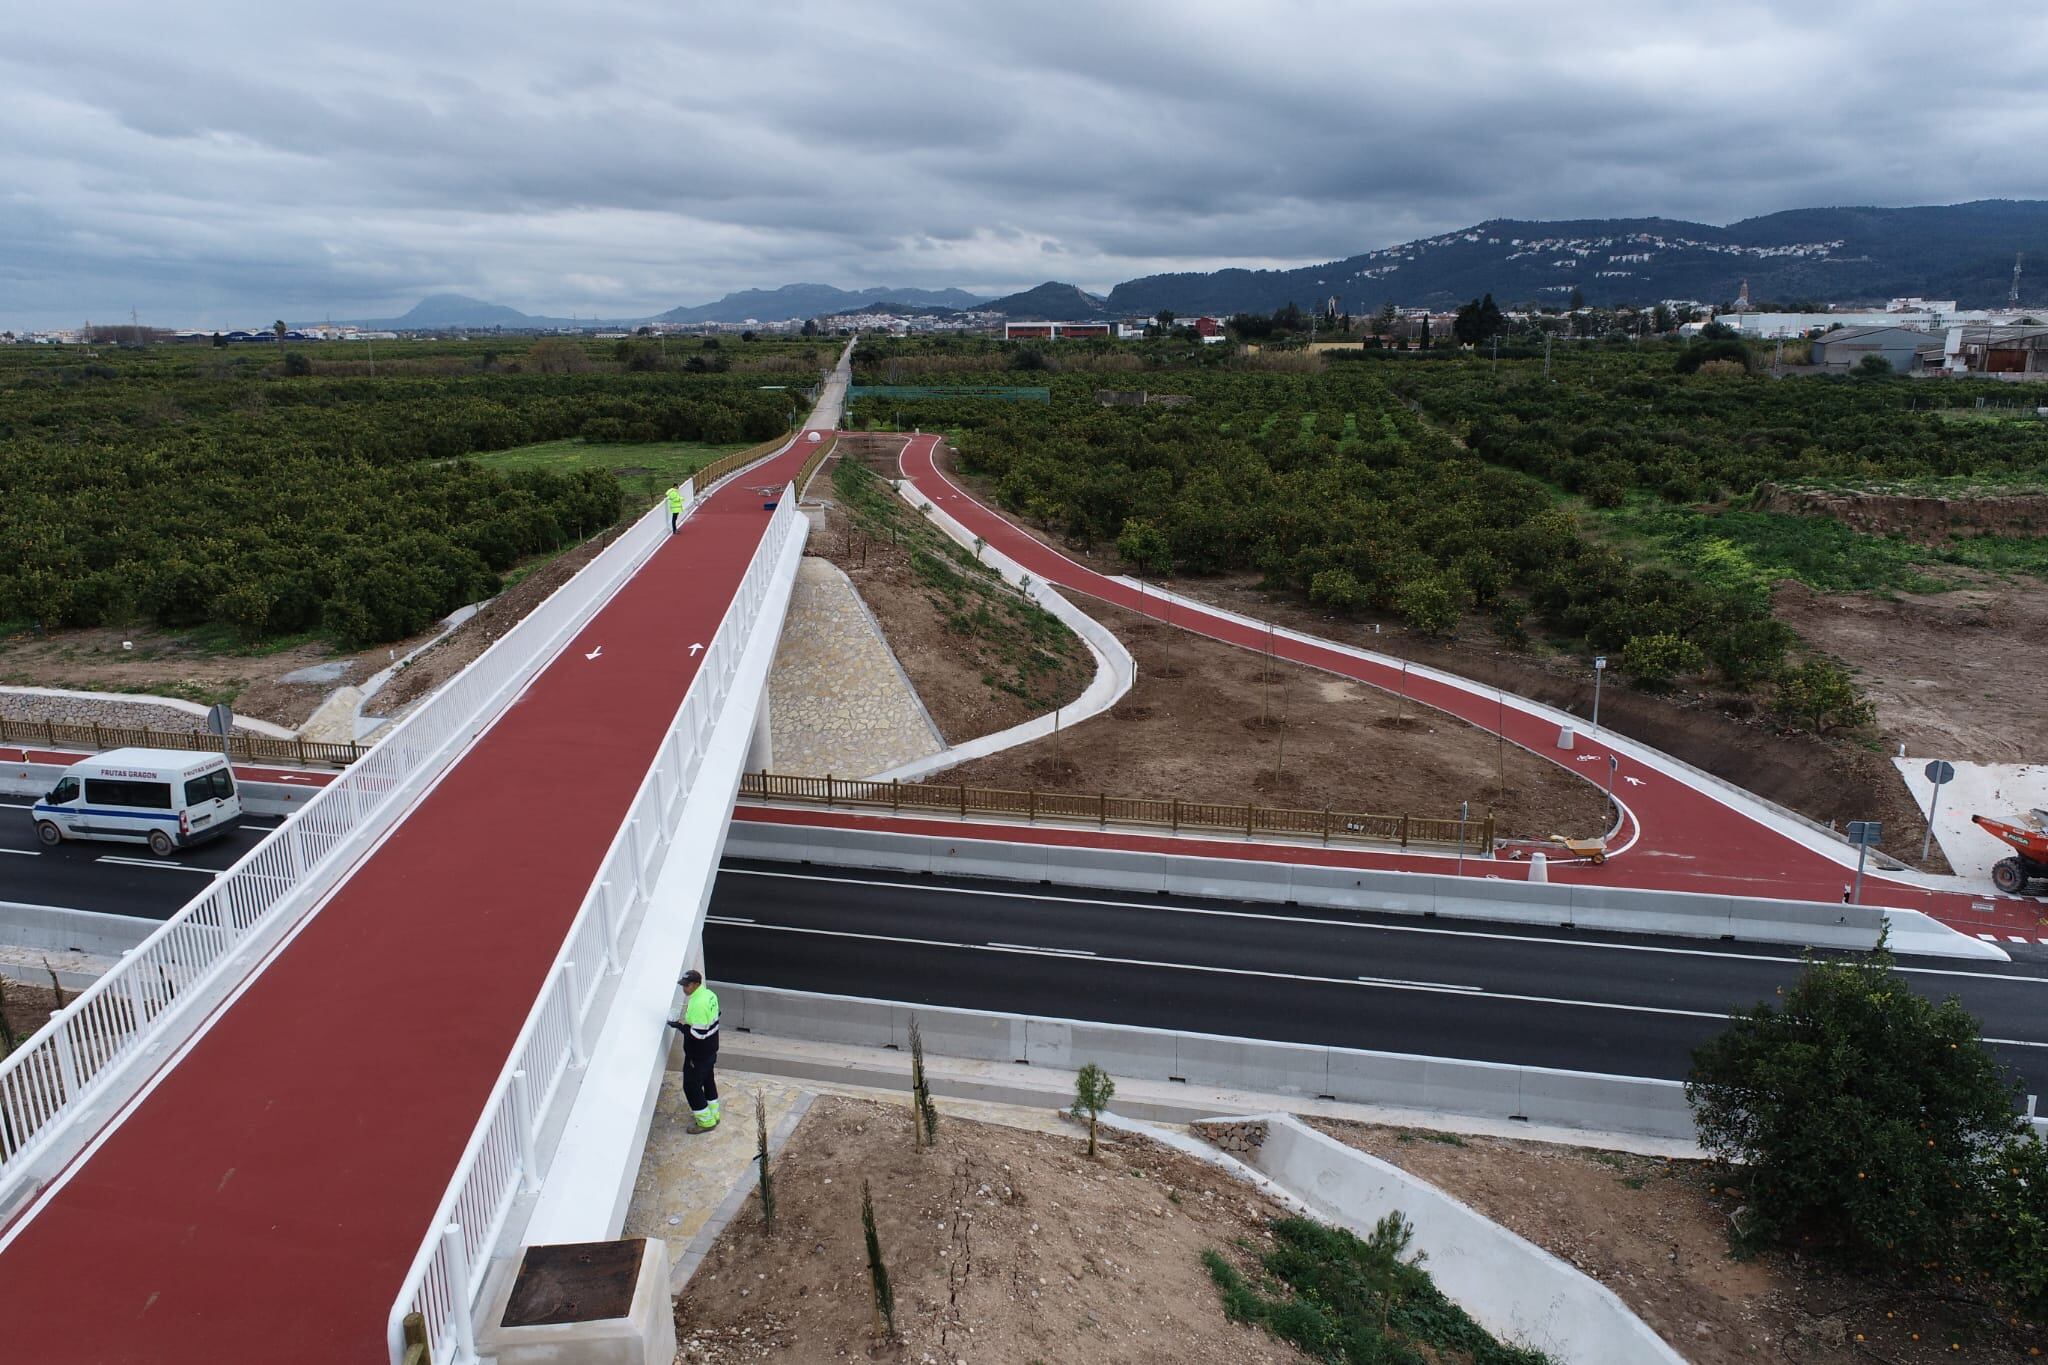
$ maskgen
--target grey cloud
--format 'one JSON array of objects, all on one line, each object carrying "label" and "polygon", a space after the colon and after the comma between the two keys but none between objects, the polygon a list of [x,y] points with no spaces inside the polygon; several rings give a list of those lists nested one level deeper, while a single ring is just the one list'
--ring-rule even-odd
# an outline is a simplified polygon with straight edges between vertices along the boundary
[{"label": "grey cloud", "polygon": [[1675,216],[1722,222],[1783,207],[2048,196],[2036,158],[2048,120],[2026,77],[2048,65],[2048,31],[1986,4],[1866,6],[1854,18],[1752,2],[1678,10],[1599,2],[1562,10],[1506,2],[1395,10],[1316,0],[965,7],[915,0],[872,6],[612,3],[415,5],[376,0],[318,10],[247,2],[176,8],[133,1],[89,10],[19,7],[0,21],[0,85],[10,100],[0,165],[0,326],[59,325],[138,307],[160,322],[212,325],[397,312],[427,292],[451,288],[546,313],[644,312],[795,279],[1018,289],[1052,274],[1098,289],[1146,271],[1323,261],[1492,217]]}]

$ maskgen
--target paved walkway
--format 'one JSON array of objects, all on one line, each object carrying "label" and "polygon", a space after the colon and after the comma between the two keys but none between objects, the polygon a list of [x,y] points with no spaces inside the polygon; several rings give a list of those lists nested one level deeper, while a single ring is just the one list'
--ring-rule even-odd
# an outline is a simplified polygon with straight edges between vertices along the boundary
[{"label": "paved walkway", "polygon": [[694,1133],[690,1111],[683,1096],[680,1071],[666,1070],[621,1237],[657,1237],[668,1243],[670,1266],[679,1266],[689,1245],[720,1208],[732,1189],[743,1180],[751,1187],[756,1146],[755,1105],[765,1106],[768,1129],[772,1136],[804,1092],[807,1084],[779,1076],[751,1075],[721,1068],[718,1077],[722,1111],[721,1124],[709,1134]]},{"label": "paved walkway", "polygon": [[777,771],[852,777],[873,775],[943,749],[943,741],[872,616],[845,574],[826,559],[806,556],[801,562],[769,685],[773,762]]}]

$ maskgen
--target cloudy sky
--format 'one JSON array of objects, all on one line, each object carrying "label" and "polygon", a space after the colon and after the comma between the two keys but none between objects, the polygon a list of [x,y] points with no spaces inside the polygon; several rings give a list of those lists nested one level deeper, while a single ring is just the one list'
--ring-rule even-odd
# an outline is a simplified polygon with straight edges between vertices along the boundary
[{"label": "cloudy sky", "polygon": [[1319,262],[1486,219],[1664,215],[1720,223],[1788,207],[2048,197],[2048,104],[2039,97],[2048,29],[2007,5],[1574,4],[1101,3],[558,3],[350,0],[350,4],[148,3],[10,4],[0,16],[0,329],[126,319],[207,327],[397,314],[428,293],[458,291],[539,313],[630,316],[781,283],[954,286],[994,294],[1056,278],[1099,290],[1147,271]]}]

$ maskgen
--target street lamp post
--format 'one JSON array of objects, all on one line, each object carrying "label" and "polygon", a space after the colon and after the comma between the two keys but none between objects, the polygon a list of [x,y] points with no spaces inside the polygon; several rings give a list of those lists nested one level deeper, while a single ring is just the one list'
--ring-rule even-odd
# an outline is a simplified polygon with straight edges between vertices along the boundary
[{"label": "street lamp post", "polygon": [[1595,673],[1595,693],[1593,704],[1591,723],[1596,732],[1599,725],[1599,715],[1601,684],[1607,664],[1606,656],[1596,656],[1593,662]]}]

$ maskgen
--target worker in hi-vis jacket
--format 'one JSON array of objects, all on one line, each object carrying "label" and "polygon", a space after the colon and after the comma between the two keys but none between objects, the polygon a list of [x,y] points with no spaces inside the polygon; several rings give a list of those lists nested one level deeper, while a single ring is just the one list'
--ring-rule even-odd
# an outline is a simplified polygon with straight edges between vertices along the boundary
[{"label": "worker in hi-vis jacket", "polygon": [[714,1069],[718,1053],[720,1009],[717,995],[704,984],[702,973],[690,968],[679,981],[685,992],[684,1017],[667,1023],[683,1035],[684,1056],[683,1081],[685,1096],[693,1115],[693,1132],[702,1133],[714,1129],[720,1121],[720,1107]]},{"label": "worker in hi-vis jacket", "polygon": [[681,515],[684,509],[684,496],[680,485],[669,487],[666,491],[666,504],[670,517],[672,535],[678,528]]}]

